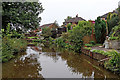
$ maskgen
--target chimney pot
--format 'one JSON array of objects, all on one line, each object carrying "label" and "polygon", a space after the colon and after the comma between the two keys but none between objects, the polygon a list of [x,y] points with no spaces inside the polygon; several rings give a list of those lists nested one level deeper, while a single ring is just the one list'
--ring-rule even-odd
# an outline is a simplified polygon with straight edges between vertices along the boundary
[{"label": "chimney pot", "polygon": [[75,16],[78,17],[78,14]]}]

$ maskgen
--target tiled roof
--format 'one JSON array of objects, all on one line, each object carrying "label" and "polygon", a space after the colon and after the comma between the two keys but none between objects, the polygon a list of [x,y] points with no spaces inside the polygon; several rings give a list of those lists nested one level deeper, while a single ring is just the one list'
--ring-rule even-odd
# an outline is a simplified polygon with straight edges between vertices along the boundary
[{"label": "tiled roof", "polygon": [[67,23],[74,22],[82,21],[86,21],[86,20],[80,17],[76,17],[72,18],[68,20],[64,21]]},{"label": "tiled roof", "polygon": [[116,10],[112,11],[114,12],[109,12],[99,17],[107,19],[107,15],[110,13],[114,13],[118,14],[118,11]]},{"label": "tiled roof", "polygon": [[40,27],[40,28],[47,27],[48,27],[54,24],[55,23],[48,23],[50,24],[45,24],[41,26]]}]

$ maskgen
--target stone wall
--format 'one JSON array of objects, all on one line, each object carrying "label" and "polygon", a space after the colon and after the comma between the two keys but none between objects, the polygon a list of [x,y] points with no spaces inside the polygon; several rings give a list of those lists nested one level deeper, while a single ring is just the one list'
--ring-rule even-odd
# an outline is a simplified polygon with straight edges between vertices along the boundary
[{"label": "stone wall", "polygon": [[110,40],[109,43],[109,47],[112,49],[120,49],[120,40]]}]

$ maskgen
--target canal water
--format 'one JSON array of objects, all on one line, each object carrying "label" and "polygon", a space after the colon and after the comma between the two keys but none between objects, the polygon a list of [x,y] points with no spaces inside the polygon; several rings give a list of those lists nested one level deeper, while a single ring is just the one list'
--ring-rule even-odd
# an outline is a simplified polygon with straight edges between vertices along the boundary
[{"label": "canal water", "polygon": [[105,78],[103,79],[110,78],[115,78],[120,79],[120,76],[117,75],[103,68],[98,65],[96,60],[94,60],[83,54],[74,54],[73,52],[67,51],[58,51],[54,48],[48,48],[37,46],[36,47],[34,46],[32,47],[28,46],[26,52],[24,53],[20,53],[16,58],[11,60],[11,61],[2,64],[2,77],[5,78]]}]

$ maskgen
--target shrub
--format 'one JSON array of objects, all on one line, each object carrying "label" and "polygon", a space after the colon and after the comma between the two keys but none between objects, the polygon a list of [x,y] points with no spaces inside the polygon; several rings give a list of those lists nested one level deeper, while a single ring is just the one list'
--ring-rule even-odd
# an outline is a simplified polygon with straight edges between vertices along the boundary
[{"label": "shrub", "polygon": [[94,49],[96,50],[92,50],[92,52],[98,53],[108,56],[112,57],[114,55],[115,51],[114,50],[112,51],[106,51],[106,52],[102,50],[98,50]]},{"label": "shrub", "polygon": [[55,44],[59,47],[65,47],[66,44],[62,38],[58,38],[55,40]]},{"label": "shrub", "polygon": [[23,50],[25,50],[27,46],[27,42],[24,40],[15,38],[11,39],[7,37],[4,37],[2,41],[2,62],[5,62],[11,59],[12,58],[14,58],[14,54],[22,51]]},{"label": "shrub", "polygon": [[119,37],[110,37],[110,40],[119,40]]},{"label": "shrub", "polygon": [[51,29],[48,27],[44,27],[46,28],[42,28],[42,35],[46,38],[48,38],[52,36]]},{"label": "shrub", "polygon": [[68,31],[72,29],[71,28],[72,24],[70,23],[66,25],[68,26],[67,27]]},{"label": "shrub", "polygon": [[95,45],[95,41],[90,41],[90,44]]},{"label": "shrub", "polygon": [[103,54],[104,54],[104,51],[102,50],[93,50],[92,52]]},{"label": "shrub", "polygon": [[104,64],[105,68],[111,70],[111,71],[120,72],[120,53],[118,53],[118,52],[114,50],[110,52],[112,54],[112,58],[107,62]]},{"label": "shrub", "polygon": [[116,17],[109,19],[111,20],[107,20],[108,25],[108,29],[109,33],[110,33],[113,27],[117,26],[119,21],[118,16],[114,16]]}]

